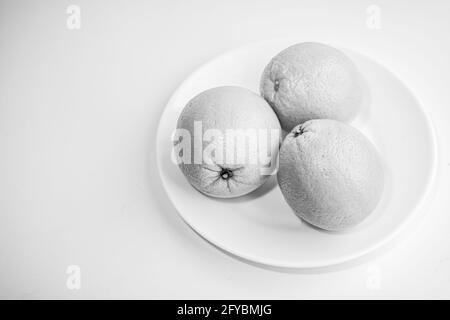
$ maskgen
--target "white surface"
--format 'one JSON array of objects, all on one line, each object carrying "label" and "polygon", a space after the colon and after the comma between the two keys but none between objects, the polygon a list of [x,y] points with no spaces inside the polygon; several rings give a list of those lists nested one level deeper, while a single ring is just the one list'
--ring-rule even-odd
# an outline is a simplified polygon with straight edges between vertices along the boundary
[{"label": "white surface", "polygon": [[229,85],[239,86],[258,92],[260,76],[266,65],[275,54],[299,40],[293,39],[261,42],[247,45],[218,56],[196,70],[183,82],[170,99],[160,120],[157,137],[157,162],[163,184],[174,206],[188,225],[208,241],[226,251],[243,259],[273,267],[310,269],[327,267],[343,263],[363,256],[388,243],[399,230],[404,228],[408,219],[427,213],[420,209],[423,203],[429,199],[431,183],[434,179],[436,170],[436,145],[434,129],[412,93],[390,72],[369,58],[351,51],[345,51],[364,77],[368,90],[364,107],[352,124],[364,133],[374,143],[381,155],[385,169],[385,186],[383,195],[378,206],[365,221],[349,232],[334,233],[319,231],[300,221],[286,203],[274,176],[264,187],[244,197],[223,200],[204,196],[192,187],[176,164],[171,161],[173,145],[172,139],[180,113],[192,97],[210,88]]},{"label": "white surface", "polygon": [[[345,1],[179,1],[31,1],[11,0],[0,2],[0,295],[9,298],[337,298],[450,297],[450,243],[448,232],[450,225],[450,163],[448,147],[450,108],[449,18],[450,3],[446,1]],[[161,186],[156,167],[155,138],[158,121],[170,95],[183,79],[198,66],[221,52],[258,40],[290,36],[318,41],[338,43],[372,57],[396,73],[416,95],[434,121],[441,146],[439,184],[435,200],[415,230],[386,253],[358,266],[328,273],[286,273],[259,268],[234,259],[210,246],[193,233],[179,218]],[[68,31],[66,27],[66,7],[74,3],[81,7],[81,30]],[[67,290],[67,265],[79,265],[81,269],[81,290]],[[381,9],[381,30],[366,28],[367,7],[376,3]]]}]

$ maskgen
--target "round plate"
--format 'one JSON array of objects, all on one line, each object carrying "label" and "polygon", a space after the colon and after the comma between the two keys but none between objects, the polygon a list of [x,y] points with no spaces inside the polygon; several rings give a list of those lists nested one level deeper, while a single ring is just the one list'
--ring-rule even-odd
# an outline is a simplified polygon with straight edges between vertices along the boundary
[{"label": "round plate", "polygon": [[202,237],[221,249],[246,260],[270,266],[289,268],[314,268],[340,264],[367,254],[387,243],[419,210],[427,197],[436,169],[436,143],[433,128],[426,114],[407,87],[387,69],[365,56],[346,49],[342,49],[356,64],[367,81],[366,107],[351,124],[366,134],[377,147],[382,156],[386,172],[386,182],[383,196],[376,210],[361,224],[352,230],[342,233],[327,232],[312,228],[297,217],[284,200],[274,175],[261,188],[246,196],[234,199],[216,199],[202,195],[191,186],[171,158],[172,143],[171,137],[180,113],[188,101],[197,94],[209,88],[225,85],[238,85],[258,93],[260,76],[265,66],[275,54],[293,43],[292,41],[273,41],[252,44],[224,54],[206,63],[185,80],[172,96],[161,118],[157,138],[157,159],[162,182],[169,197],[185,222]]}]

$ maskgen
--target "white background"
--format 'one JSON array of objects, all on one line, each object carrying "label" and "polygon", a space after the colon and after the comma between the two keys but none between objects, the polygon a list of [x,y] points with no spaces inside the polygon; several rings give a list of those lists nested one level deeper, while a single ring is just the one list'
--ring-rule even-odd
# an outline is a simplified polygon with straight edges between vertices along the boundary
[{"label": "white background", "polygon": [[[208,1],[84,1],[2,1],[0,5],[0,298],[399,298],[450,298],[450,163],[448,146],[450,111],[450,3],[446,1]],[[434,202],[419,225],[387,252],[357,266],[324,273],[289,273],[264,269],[241,262],[212,247],[197,236],[181,221],[162,188],[156,166],[155,141],[159,118],[171,94],[185,77],[203,63],[224,51],[252,42],[280,37],[296,37],[301,41],[311,40],[337,43],[370,56],[393,71],[411,88],[433,120],[439,137],[440,153],[439,179]],[[73,3],[81,8],[81,30],[68,30],[66,9]],[[81,289],[68,290],[66,270],[72,264],[81,268]],[[367,28],[367,8],[374,4],[381,8],[381,30]]]}]

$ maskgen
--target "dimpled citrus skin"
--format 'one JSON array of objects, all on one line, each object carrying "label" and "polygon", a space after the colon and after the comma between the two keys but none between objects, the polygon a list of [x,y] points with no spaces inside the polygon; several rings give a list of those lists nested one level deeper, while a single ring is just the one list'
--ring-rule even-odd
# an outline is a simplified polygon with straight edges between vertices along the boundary
[{"label": "dimpled citrus skin", "polygon": [[285,199],[298,216],[314,226],[327,230],[336,231],[342,231],[354,226],[366,218],[374,209],[380,200],[384,183],[382,165],[377,151],[370,141],[356,129],[346,124],[333,120],[311,120],[294,128],[285,139],[280,150],[280,165],[278,173],[278,182]]},{"label": "dimpled citrus skin", "polygon": [[[262,97],[244,88],[229,86],[210,89],[201,93],[188,102],[178,119],[177,128],[187,129],[191,133],[192,146],[191,153],[193,159],[196,146],[205,149],[211,142],[205,142],[201,145],[194,146],[194,121],[202,121],[203,133],[208,129],[219,129],[224,135],[227,129],[248,129],[265,130],[269,138],[271,129],[281,131],[279,122],[273,110]],[[270,176],[261,174],[260,165],[248,163],[227,165],[228,164],[208,164],[204,161],[200,164],[189,164],[181,163],[180,168],[188,180],[196,189],[205,194],[213,197],[226,198],[238,197],[247,194],[261,186]],[[235,143],[235,154],[241,153],[248,154],[252,151],[239,149],[239,144]],[[279,146],[270,151],[277,155]]]},{"label": "dimpled citrus skin", "polygon": [[332,47],[319,43],[307,42],[294,45],[284,50],[274,57],[266,67],[261,77],[260,88],[261,94],[273,108],[277,115],[284,130],[289,131],[295,126],[308,120],[315,119],[333,119],[343,121],[351,120],[356,114],[362,101],[362,92],[361,77],[353,63],[344,53]]}]

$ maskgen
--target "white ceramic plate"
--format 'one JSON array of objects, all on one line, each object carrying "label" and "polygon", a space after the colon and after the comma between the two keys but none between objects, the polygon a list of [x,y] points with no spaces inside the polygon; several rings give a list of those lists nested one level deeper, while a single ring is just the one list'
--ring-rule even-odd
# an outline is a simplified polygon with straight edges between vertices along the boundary
[{"label": "white ceramic plate", "polygon": [[229,200],[214,199],[201,194],[189,184],[179,169],[171,160],[171,137],[181,110],[192,97],[206,89],[223,85],[239,85],[258,92],[260,75],[272,56],[294,42],[291,41],[277,41],[252,44],[224,54],[206,63],[185,80],[172,96],[162,116],[157,137],[157,159],[163,185],[169,197],[185,222],[204,238],[221,249],[246,260],[270,266],[289,268],[316,268],[339,264],[362,256],[371,252],[385,244],[396,235],[409,219],[422,212],[421,208],[427,197],[436,170],[436,143],[433,128],[425,112],[405,85],[390,72],[369,58],[357,53],[343,49],[356,64],[367,81],[368,91],[365,109],[352,124],[366,134],[377,147],[383,157],[387,178],[382,200],[370,217],[353,230],[343,233],[332,233],[315,229],[298,219],[284,200],[274,176],[261,188],[247,196]]}]

